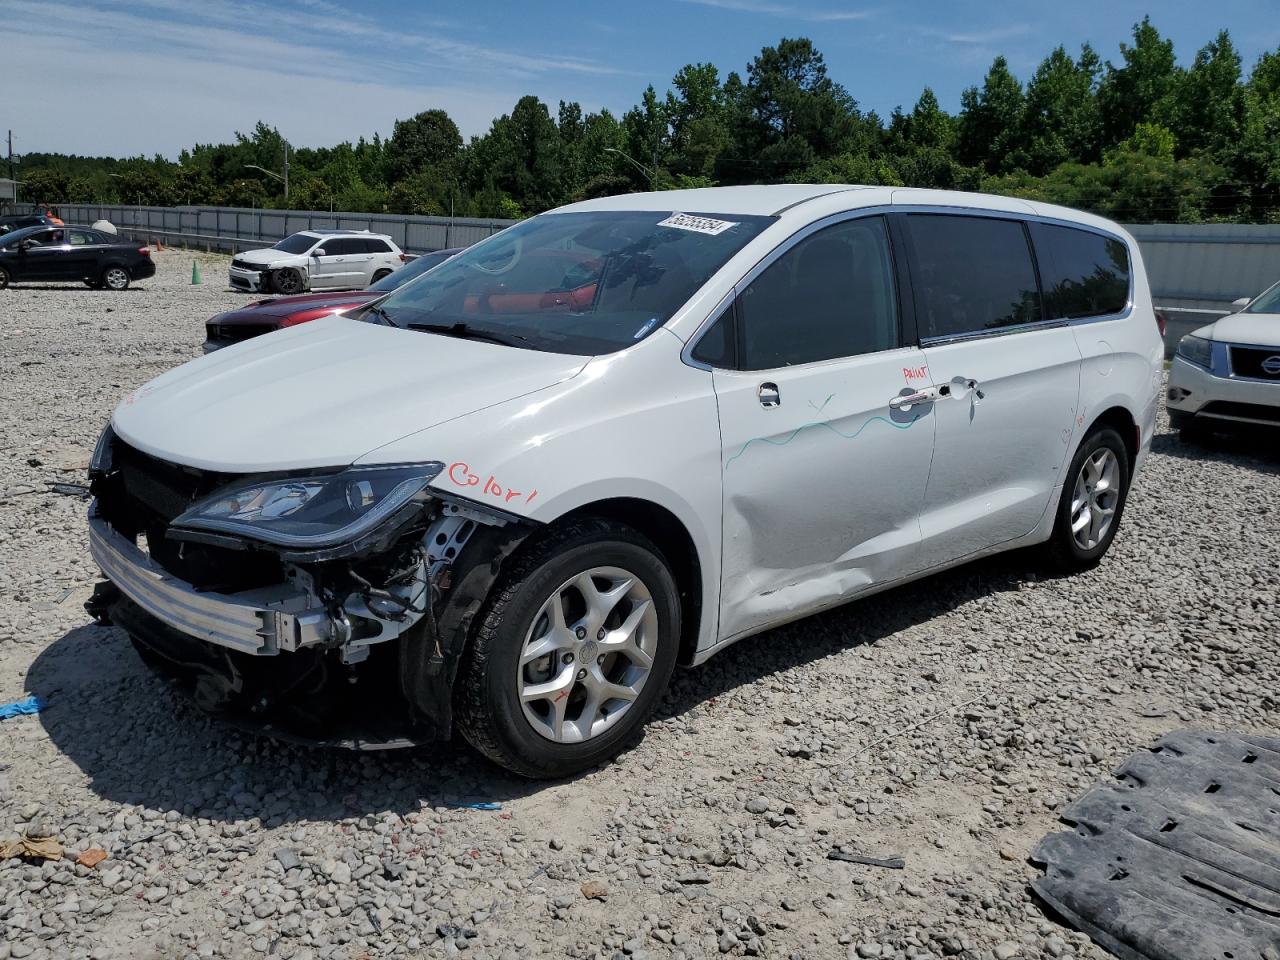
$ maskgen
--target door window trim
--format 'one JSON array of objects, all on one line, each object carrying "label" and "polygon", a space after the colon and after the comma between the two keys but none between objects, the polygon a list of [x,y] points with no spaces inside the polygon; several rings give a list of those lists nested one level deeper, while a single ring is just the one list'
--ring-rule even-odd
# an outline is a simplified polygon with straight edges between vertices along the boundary
[{"label": "door window trim", "polygon": [[880,351],[828,358],[810,363],[748,371],[733,368],[733,372],[764,373],[770,370],[786,370],[812,368],[822,364],[840,363],[866,356],[880,355],[916,345],[908,339],[908,329],[914,339],[914,312],[908,320],[902,289],[903,263],[904,258],[894,245],[897,238],[889,215],[893,210],[892,205],[878,205],[834,214],[806,225],[788,237],[767,253],[743,275],[715,306],[690,337],[681,352],[681,361],[694,368],[710,371],[730,368],[716,367],[694,358],[692,353],[702,338],[719,319],[726,307],[731,305],[735,327],[735,362],[741,363],[741,319],[738,303],[741,292],[778,260],[801,242],[821,230],[854,220],[878,217],[885,219],[885,233],[889,248],[892,278],[897,306],[897,343],[893,346]]}]

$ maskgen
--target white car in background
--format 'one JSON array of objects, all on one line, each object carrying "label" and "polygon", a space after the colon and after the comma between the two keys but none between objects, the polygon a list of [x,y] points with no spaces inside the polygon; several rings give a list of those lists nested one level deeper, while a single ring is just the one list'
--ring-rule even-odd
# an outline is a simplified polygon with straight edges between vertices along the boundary
[{"label": "white car in background", "polygon": [[415,736],[448,737],[455,724],[478,750],[525,776],[566,776],[617,754],[659,702],[676,663],[698,664],[745,636],[997,551],[1037,545],[1058,570],[1081,571],[1099,562],[1116,536],[1131,481],[1151,447],[1163,373],[1163,348],[1137,243],[1118,224],[1060,207],[996,196],[880,187],[777,185],[635,194],[580,202],[510,226],[364,308],[230,346],[166,373],[122,400],[93,456],[89,543],[106,579],[87,606],[96,617],[124,628],[148,661],[185,678],[205,708],[249,712],[281,732],[293,716],[369,720],[380,708],[417,727]]},{"label": "white car in background", "polygon": [[1280,426],[1280,282],[1252,300],[1242,298],[1231,305],[1238,311],[1182,337],[1169,370],[1166,403],[1171,425],[1191,441],[1215,430],[1222,431],[1241,425]]},{"label": "white car in background", "polygon": [[269,248],[246,251],[235,256],[229,269],[229,284],[235,289],[291,295],[310,290],[363,289],[393,272],[409,259],[389,236],[363,231],[309,230],[293,234]]}]

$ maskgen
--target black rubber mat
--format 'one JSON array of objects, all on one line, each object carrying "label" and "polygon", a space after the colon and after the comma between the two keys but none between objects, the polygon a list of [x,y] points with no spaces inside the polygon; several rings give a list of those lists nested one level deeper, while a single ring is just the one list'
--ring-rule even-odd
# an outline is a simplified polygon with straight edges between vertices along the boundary
[{"label": "black rubber mat", "polygon": [[1131,757],[1115,771],[1115,780],[1097,785],[1063,812],[1062,819],[1075,829],[1048,834],[1037,846],[1031,859],[1046,871],[1033,885],[1034,892],[1061,917],[1122,960],[1280,960],[1280,739],[1201,731],[1177,731]]}]

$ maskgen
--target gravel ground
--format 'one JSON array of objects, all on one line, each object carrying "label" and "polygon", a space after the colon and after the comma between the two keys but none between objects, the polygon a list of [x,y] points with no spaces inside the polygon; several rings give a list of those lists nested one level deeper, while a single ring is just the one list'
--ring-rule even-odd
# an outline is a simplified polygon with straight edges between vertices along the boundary
[{"label": "gravel ground", "polygon": [[[48,491],[49,481],[77,482],[109,410],[126,391],[197,352],[205,317],[247,298],[222,289],[226,258],[200,256],[206,284],[189,285],[191,253],[158,253],[159,276],[119,295],[73,287],[18,287],[0,295],[0,703],[34,693],[48,702],[42,713],[0,723],[0,837],[51,832],[68,852],[60,862],[0,864],[0,958],[208,957],[365,958],[394,956],[555,957],[1103,957],[1085,938],[1047,918],[1028,894],[1028,853],[1065,804],[1134,750],[1174,727],[1197,726],[1275,734],[1280,724],[1277,584],[1280,453],[1258,458],[1258,440],[1189,449],[1164,431],[1131,499],[1118,542],[1099,569],[1071,579],[1037,579],[1022,556],[999,557],[740,643],[698,670],[682,671],[642,742],[611,765],[567,783],[535,784],[505,775],[458,745],[366,756],[313,751],[247,736],[206,719],[149,674],[119,631],[90,625],[80,606],[98,575],[87,555],[82,500]],[[835,849],[906,859],[900,872],[827,859]],[[110,855],[93,869],[77,864],[76,854],[96,846]]]}]

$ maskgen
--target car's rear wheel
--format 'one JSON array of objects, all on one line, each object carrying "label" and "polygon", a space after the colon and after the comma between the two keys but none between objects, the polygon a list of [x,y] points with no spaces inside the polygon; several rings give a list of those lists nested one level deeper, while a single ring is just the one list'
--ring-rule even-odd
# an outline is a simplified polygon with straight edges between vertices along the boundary
[{"label": "car's rear wheel", "polygon": [[129,273],[121,266],[108,266],[101,275],[101,285],[107,289],[114,291],[122,291],[127,289],[130,283]]},{"label": "car's rear wheel", "polygon": [[0,266],[0,290],[7,288],[10,282],[10,275],[6,267]]},{"label": "car's rear wheel", "polygon": [[1130,474],[1128,453],[1121,437],[1114,429],[1103,427],[1087,435],[1072,460],[1057,510],[1054,529],[1046,546],[1047,559],[1062,572],[1076,572],[1091,568],[1098,563],[1109,548],[1117,532],[1127,497]]},{"label": "car's rear wheel", "polygon": [[302,292],[304,288],[304,282],[301,272],[294,268],[283,268],[274,272],[272,282],[276,292],[285,295],[292,295]]},{"label": "car's rear wheel", "polygon": [[370,283],[376,283],[381,280],[390,275],[392,271],[388,269],[382,269],[375,272],[372,277]]},{"label": "car's rear wheel", "polygon": [[472,745],[499,764],[526,777],[562,777],[594,766],[617,754],[653,710],[666,687],[675,664],[680,626],[678,592],[669,567],[654,544],[630,528],[602,520],[580,520],[551,533],[518,557],[495,588],[455,685],[456,713],[461,732]]}]

